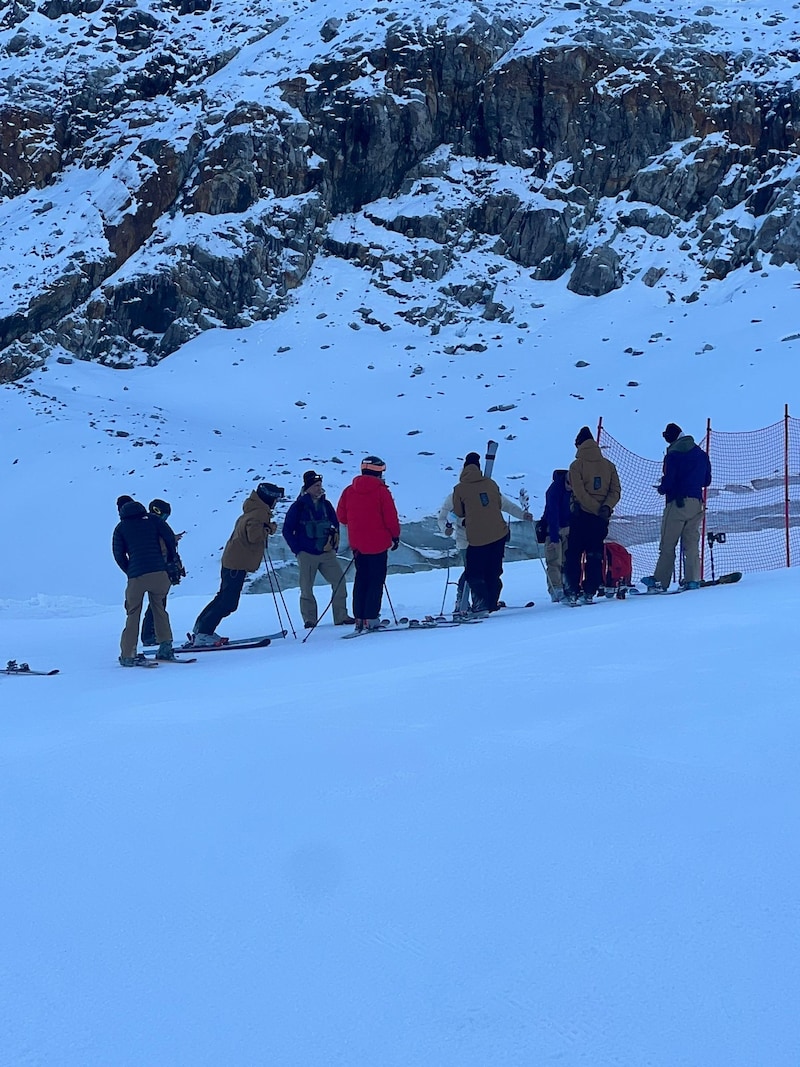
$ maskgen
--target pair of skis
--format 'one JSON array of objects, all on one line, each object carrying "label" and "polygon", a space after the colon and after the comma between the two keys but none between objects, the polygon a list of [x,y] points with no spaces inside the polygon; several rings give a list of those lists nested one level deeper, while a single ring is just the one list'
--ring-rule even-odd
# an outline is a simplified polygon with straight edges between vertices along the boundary
[{"label": "pair of skis", "polygon": [[27,663],[14,660],[9,660],[5,668],[0,668],[0,674],[19,676],[51,676],[59,674],[59,670],[57,669],[46,671],[32,669]]}]

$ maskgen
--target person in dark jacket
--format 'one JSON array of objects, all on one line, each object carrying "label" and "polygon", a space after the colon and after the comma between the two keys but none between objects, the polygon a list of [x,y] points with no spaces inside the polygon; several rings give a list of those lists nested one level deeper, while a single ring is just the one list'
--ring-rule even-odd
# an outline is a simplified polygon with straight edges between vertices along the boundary
[{"label": "person in dark jacket", "polygon": [[337,505],[336,512],[339,522],[348,527],[348,535],[355,562],[356,575],[353,588],[353,611],[356,632],[379,628],[382,597],[388,566],[388,551],[397,549],[400,537],[400,526],[397,511],[390,491],[383,481],[386,464],[378,456],[368,456],[361,462],[361,472],[343,492]]},{"label": "person in dark jacket", "polygon": [[[141,642],[143,646],[148,647],[158,644],[154,625],[152,608],[149,603],[142,620],[141,633]],[[171,507],[169,503],[157,497],[148,504],[148,512],[159,518],[171,529],[167,521],[171,513]],[[178,584],[180,578],[185,576],[185,571],[180,557],[176,554],[175,558],[171,565],[172,569],[170,576],[171,584]],[[172,531],[177,545],[184,533],[176,534]],[[166,546],[161,545],[166,559]],[[163,603],[166,610],[166,595]]]},{"label": "person in dark jacket", "polygon": [[661,435],[668,445],[664,459],[662,479],[656,491],[666,498],[662,520],[659,556],[652,582],[645,582],[652,591],[661,592],[667,589],[671,581],[675,563],[675,550],[680,540],[684,561],[684,585],[692,590],[700,587],[700,564],[699,541],[703,517],[705,488],[710,485],[712,475],[709,457],[676,423],[669,423]]},{"label": "person in dark jacket", "polygon": [[220,589],[214,598],[199,614],[193,628],[193,644],[199,647],[211,647],[225,643],[226,639],[215,632],[221,620],[237,609],[247,573],[258,570],[264,558],[268,536],[277,532],[277,526],[272,517],[276,503],[284,498],[284,490],[272,483],[262,482],[247,498],[222,555]]},{"label": "person in dark jacket", "polygon": [[119,663],[126,667],[136,666],[137,642],[142,604],[146,593],[153,611],[155,629],[159,645],[156,658],[164,660],[174,659],[170,621],[164,605],[170,586],[168,564],[178,555],[175,538],[169,526],[158,517],[148,513],[141,503],[131,500],[120,506],[120,521],[113,532],[112,547],[114,559],[127,576],[125,599],[126,624],[121,637]]},{"label": "person in dark jacket", "polygon": [[567,478],[567,469],[553,470],[552,481],[546,492],[543,519],[546,531],[545,548],[546,574],[548,591],[553,602],[558,602],[564,597],[563,580],[563,569],[569,534],[571,495]]},{"label": "person in dark jacket", "polygon": [[336,555],[339,543],[339,523],[334,508],[326,498],[321,476],[311,469],[303,474],[303,489],[286,514],[282,530],[283,536],[298,562],[300,591],[300,608],[305,628],[315,628],[318,620],[318,607],[313,590],[316,574],[320,573],[331,586],[334,625],[352,624],[356,620],[347,614],[346,599],[347,592],[343,573]]}]

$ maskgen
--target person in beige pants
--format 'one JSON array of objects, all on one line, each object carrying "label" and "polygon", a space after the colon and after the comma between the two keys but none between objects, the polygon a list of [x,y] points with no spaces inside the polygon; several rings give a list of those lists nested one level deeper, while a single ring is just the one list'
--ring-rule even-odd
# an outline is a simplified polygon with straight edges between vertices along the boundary
[{"label": "person in beige pants", "polygon": [[680,540],[684,561],[683,586],[688,589],[699,588],[701,573],[699,544],[704,508],[703,499],[705,490],[711,483],[711,467],[708,455],[676,423],[669,423],[662,434],[668,446],[663,465],[663,475],[657,490],[666,500],[662,519],[659,558],[651,581],[644,580],[650,591],[663,592],[669,588],[675,565],[675,550]]}]

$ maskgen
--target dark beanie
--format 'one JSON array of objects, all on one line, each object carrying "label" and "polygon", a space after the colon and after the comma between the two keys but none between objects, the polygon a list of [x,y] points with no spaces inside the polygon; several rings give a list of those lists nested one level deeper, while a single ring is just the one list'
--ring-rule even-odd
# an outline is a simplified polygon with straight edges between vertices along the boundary
[{"label": "dark beanie", "polygon": [[682,434],[682,429],[676,424],[671,422],[667,425],[662,434],[662,436],[668,444],[675,443]]},{"label": "dark beanie", "polygon": [[593,436],[591,431],[588,426],[583,426],[579,431],[576,437],[575,442],[576,447],[589,440],[593,440]]},{"label": "dark beanie", "polygon": [[476,452],[469,452],[465,457],[464,466],[474,465],[480,467],[480,455]]},{"label": "dark beanie", "polygon": [[307,490],[311,486],[316,483],[322,483],[322,476],[312,470],[308,470],[303,475],[303,491]]},{"label": "dark beanie", "polygon": [[119,514],[126,504],[134,502],[133,498],[128,495],[122,495],[117,498],[116,502],[116,506]]}]

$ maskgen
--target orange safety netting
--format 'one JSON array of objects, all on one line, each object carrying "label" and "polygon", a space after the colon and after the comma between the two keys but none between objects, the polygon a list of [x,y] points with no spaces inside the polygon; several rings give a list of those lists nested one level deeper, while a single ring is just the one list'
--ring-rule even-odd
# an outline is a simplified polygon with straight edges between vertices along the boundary
[{"label": "orange safety netting", "polygon": [[[716,576],[733,571],[767,570],[800,563],[800,420],[786,416],[783,420],[760,430],[737,433],[710,431],[696,442],[708,451],[712,467],[712,483],[708,490],[702,551],[704,577],[711,578],[712,564],[708,534],[724,534],[724,541],[713,540],[713,568]],[[653,573],[656,564],[664,499],[655,491],[662,473],[662,458],[653,461],[630,452],[601,425],[598,439],[603,452],[617,466],[623,493],[610,524],[609,538],[626,546],[632,554],[634,580]],[[676,552],[676,577],[680,576],[681,559]]]}]

